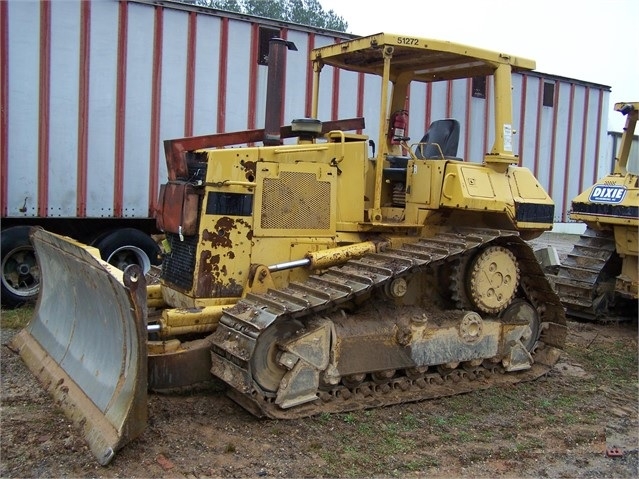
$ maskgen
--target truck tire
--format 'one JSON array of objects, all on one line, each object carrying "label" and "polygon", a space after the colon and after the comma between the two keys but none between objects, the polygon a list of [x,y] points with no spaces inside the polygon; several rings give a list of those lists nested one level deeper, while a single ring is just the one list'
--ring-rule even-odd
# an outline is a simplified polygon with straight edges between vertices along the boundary
[{"label": "truck tire", "polygon": [[15,226],[2,231],[1,234],[0,249],[2,257],[1,295],[2,305],[8,308],[14,308],[26,303],[36,301],[40,285],[40,272],[34,249],[30,241],[29,234],[30,226]]},{"label": "truck tire", "polygon": [[139,230],[132,228],[123,228],[106,233],[98,237],[92,244],[94,246],[99,249],[102,259],[112,265],[122,270],[131,264],[136,264],[140,266],[145,274],[150,270],[152,265],[158,265],[160,262],[160,249],[156,242],[148,235]]}]

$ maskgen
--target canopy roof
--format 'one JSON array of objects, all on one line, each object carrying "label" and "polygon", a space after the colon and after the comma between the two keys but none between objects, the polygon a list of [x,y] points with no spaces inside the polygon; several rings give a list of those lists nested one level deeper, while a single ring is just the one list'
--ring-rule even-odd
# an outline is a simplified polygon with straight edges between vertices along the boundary
[{"label": "canopy roof", "polygon": [[395,34],[378,33],[374,35],[362,37],[332,45],[315,49],[311,52],[311,60],[346,70],[382,75],[384,66],[384,52],[392,55],[390,70],[390,79],[395,80],[400,74],[410,74],[413,81],[428,82],[491,75],[499,64],[510,64],[513,71],[535,70],[535,61],[450,42]]}]

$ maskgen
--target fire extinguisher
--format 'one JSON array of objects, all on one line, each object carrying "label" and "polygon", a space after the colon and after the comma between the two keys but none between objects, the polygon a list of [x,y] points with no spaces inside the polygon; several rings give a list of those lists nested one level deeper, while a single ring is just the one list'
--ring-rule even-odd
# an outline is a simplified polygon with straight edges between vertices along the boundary
[{"label": "fire extinguisher", "polygon": [[398,110],[391,115],[390,122],[389,137],[391,144],[399,145],[402,140],[406,140],[406,131],[408,124],[408,110]]}]

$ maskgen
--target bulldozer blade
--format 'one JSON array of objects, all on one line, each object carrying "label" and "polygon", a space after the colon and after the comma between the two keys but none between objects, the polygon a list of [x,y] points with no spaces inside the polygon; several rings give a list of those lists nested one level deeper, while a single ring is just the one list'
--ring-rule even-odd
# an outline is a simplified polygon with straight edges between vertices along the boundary
[{"label": "bulldozer blade", "polygon": [[34,228],[31,232],[31,238],[42,274],[39,297],[33,318],[27,326],[13,338],[9,346],[20,355],[23,361],[69,418],[81,431],[91,450],[101,465],[109,464],[116,451],[135,438],[145,429],[147,417],[146,282],[141,270],[137,265],[130,266],[123,272],[101,260],[97,249],[79,243],[69,238]]}]

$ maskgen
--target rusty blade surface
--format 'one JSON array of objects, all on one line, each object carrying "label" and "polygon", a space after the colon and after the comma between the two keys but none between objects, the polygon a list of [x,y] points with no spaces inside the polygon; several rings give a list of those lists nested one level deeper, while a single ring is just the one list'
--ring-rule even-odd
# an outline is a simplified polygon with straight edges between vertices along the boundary
[{"label": "rusty blade surface", "polygon": [[21,357],[32,372],[83,434],[99,463],[105,465],[109,463],[116,451],[139,435],[146,426],[147,412],[146,286],[143,274],[137,265],[131,266],[123,273],[100,259],[98,250],[41,229],[33,229],[31,236],[42,274],[40,295],[34,316],[26,328],[14,337],[10,345]]}]

